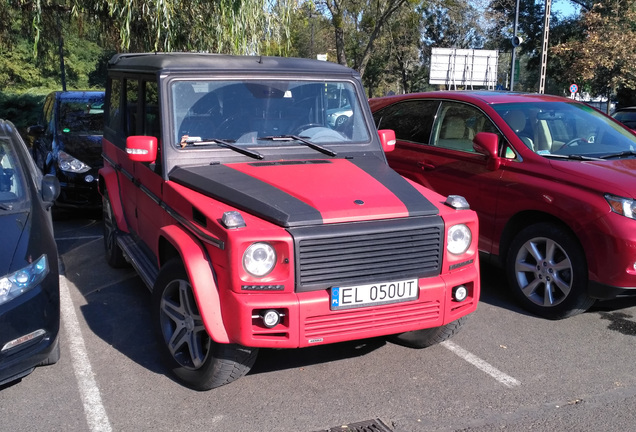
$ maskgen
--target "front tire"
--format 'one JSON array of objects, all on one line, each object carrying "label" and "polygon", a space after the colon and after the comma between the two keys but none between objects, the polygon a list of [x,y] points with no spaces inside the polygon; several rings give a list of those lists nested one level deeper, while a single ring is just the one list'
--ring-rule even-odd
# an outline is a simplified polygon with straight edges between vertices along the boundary
[{"label": "front tire", "polygon": [[508,282],[513,294],[523,307],[534,314],[551,319],[562,319],[582,313],[591,307],[595,300],[587,295],[588,274],[585,256],[577,239],[569,232],[551,223],[539,223],[523,229],[514,239],[508,252],[506,266]]},{"label": "front tire", "polygon": [[188,277],[180,259],[174,258],[164,265],[161,269],[153,290],[153,307],[154,321],[160,344],[167,365],[180,381],[194,390],[207,390],[231,383],[249,372],[257,357],[258,349],[246,347],[236,344],[220,344],[213,341],[207,333]]},{"label": "front tire", "polygon": [[458,333],[467,320],[468,316],[464,316],[445,325],[433,328],[411,331],[391,336],[391,340],[397,344],[413,348],[426,348],[440,343],[450,338]]}]

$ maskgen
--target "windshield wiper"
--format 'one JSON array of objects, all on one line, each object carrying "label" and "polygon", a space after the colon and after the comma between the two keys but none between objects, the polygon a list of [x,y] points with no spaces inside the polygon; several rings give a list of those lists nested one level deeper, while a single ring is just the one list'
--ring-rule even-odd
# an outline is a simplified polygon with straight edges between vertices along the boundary
[{"label": "windshield wiper", "polygon": [[601,158],[581,155],[577,154],[564,155],[560,154],[541,154],[541,156],[548,157],[550,157],[562,159],[566,159],[584,161],[588,161],[601,160]]},{"label": "windshield wiper", "polygon": [[260,160],[264,159],[264,157],[261,153],[244,148],[240,146],[235,145],[225,140],[220,139],[216,138],[196,139],[190,139],[186,138],[181,141],[182,148],[188,145],[204,145],[217,144],[222,147],[227,148],[247,156]]},{"label": "windshield wiper", "polygon": [[273,136],[257,137],[258,140],[284,141],[299,141],[309,147],[326,155],[334,157],[337,156],[336,152],[312,142],[299,136],[293,135],[282,135],[278,136]]},{"label": "windshield wiper", "polygon": [[604,159],[620,158],[630,156],[636,156],[636,151],[632,150],[625,150],[627,151],[623,151],[606,155],[604,155],[599,158]]},{"label": "windshield wiper", "polygon": [[0,210],[11,210],[13,209],[13,205],[4,203],[0,203]]}]

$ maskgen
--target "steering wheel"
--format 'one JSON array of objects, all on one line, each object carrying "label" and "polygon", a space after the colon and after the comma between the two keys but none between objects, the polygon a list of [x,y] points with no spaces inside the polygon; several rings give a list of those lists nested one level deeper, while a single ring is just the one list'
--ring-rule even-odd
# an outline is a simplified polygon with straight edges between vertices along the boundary
[{"label": "steering wheel", "polygon": [[588,142],[589,141],[585,138],[582,138],[578,137],[569,141],[563,145],[560,149],[569,147],[577,145],[579,145],[575,143],[580,142],[587,144]]},{"label": "steering wheel", "polygon": [[315,127],[324,127],[324,125],[316,123],[306,123],[308,124],[304,124],[294,129],[294,133],[293,131],[292,135],[298,135],[303,131],[310,128]]}]

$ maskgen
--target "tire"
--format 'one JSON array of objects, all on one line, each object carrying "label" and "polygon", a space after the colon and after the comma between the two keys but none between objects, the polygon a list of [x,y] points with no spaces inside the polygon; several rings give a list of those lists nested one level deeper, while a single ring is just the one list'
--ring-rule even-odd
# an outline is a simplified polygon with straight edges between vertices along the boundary
[{"label": "tire", "polygon": [[574,235],[554,224],[540,223],[528,227],[519,232],[512,242],[508,252],[505,266],[509,285],[518,302],[527,310],[537,315],[550,319],[562,319],[582,313],[591,307],[595,301],[587,295],[588,275],[586,260],[582,248]]},{"label": "tire", "polygon": [[341,127],[343,125],[349,120],[349,117],[345,115],[340,115],[342,116],[337,117],[335,121],[335,128]]},{"label": "tire", "polygon": [[127,266],[127,262],[121,249],[117,243],[118,232],[119,233],[108,194],[107,190],[102,197],[103,229],[103,234],[106,260],[111,267],[116,268],[121,268]]},{"label": "tire", "polygon": [[206,331],[186,272],[179,258],[174,258],[164,265],[161,269],[153,290],[153,315],[155,327],[166,364],[175,376],[185,385],[196,390],[209,390],[232,382],[245,375],[251,368],[256,360],[258,349],[245,347],[237,344],[220,344],[213,341]]},{"label": "tire", "polygon": [[397,344],[413,348],[426,348],[440,343],[450,338],[458,333],[467,320],[468,316],[464,316],[456,320],[440,327],[411,331],[391,336],[391,340]]},{"label": "tire", "polygon": [[60,360],[61,354],[60,344],[59,341],[59,337],[58,337],[55,342],[54,348],[52,350],[47,358],[37,365],[40,366],[45,366],[52,365],[56,363]]}]

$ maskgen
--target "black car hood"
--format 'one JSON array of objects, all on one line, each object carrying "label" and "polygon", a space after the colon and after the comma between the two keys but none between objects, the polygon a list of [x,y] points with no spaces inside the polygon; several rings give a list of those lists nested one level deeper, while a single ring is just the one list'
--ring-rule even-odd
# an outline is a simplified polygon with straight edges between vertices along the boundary
[{"label": "black car hood", "polygon": [[16,250],[21,242],[21,239],[27,227],[29,216],[29,212],[24,211],[20,212],[0,213],[0,236],[3,244],[0,250],[0,278],[15,270],[13,263]]},{"label": "black car hood", "polygon": [[59,149],[64,151],[83,162],[92,167],[99,167],[103,166],[102,149],[102,135],[76,135],[62,134],[58,136],[58,145]]}]

